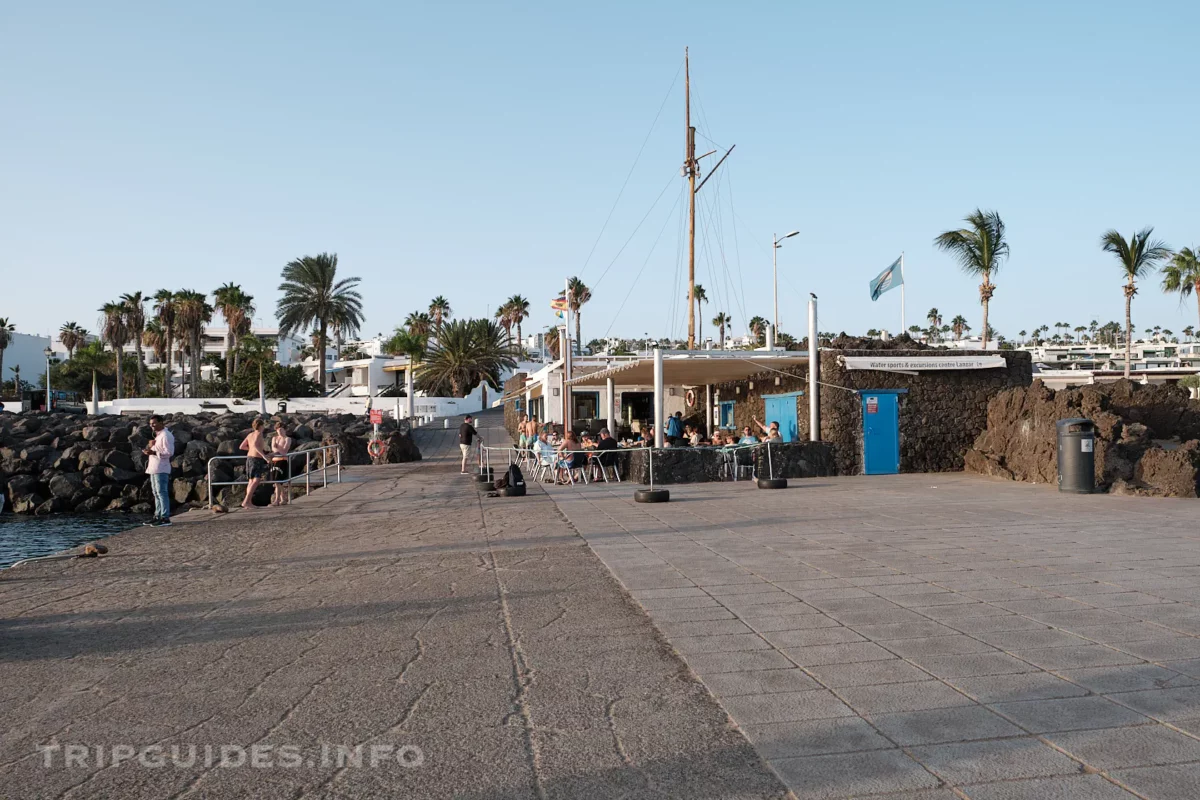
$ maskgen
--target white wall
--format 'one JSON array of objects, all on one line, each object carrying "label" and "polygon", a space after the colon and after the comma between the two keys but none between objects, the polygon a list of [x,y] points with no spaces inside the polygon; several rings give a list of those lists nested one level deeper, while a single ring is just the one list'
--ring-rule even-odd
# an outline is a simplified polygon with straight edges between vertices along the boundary
[{"label": "white wall", "polygon": [[12,339],[3,353],[3,381],[10,381],[14,378],[13,367],[20,365],[21,380],[37,387],[46,372],[46,358],[43,351],[46,347],[51,345],[51,337],[16,332],[11,334]]}]

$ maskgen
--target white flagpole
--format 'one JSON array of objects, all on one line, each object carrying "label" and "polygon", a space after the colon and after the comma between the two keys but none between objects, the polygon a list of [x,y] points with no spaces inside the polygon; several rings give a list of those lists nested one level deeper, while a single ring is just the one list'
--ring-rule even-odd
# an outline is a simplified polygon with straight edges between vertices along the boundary
[{"label": "white flagpole", "polygon": [[902,297],[902,305],[901,312],[902,328],[901,333],[907,333],[907,329],[905,326],[905,295],[906,283],[904,273],[904,254],[903,250],[900,259],[900,269],[902,282],[901,286],[902,290],[901,299]]}]

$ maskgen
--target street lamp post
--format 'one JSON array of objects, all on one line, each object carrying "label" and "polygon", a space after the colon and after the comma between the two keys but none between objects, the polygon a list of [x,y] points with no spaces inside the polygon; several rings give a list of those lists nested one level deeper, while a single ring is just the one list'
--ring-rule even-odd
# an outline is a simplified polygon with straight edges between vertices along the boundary
[{"label": "street lamp post", "polygon": [[788,238],[798,235],[799,231],[793,231],[780,238],[773,237],[773,284],[774,306],[774,314],[773,323],[776,337],[778,337],[779,331],[778,288],[777,251],[781,246],[782,241]]},{"label": "street lamp post", "polygon": [[48,345],[44,350],[44,354],[46,358],[46,410],[48,414],[52,409],[51,401],[51,358],[54,352]]}]

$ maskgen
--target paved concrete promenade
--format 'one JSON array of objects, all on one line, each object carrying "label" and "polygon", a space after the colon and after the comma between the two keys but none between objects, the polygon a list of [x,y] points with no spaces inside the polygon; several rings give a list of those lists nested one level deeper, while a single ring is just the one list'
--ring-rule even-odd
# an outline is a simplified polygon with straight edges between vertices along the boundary
[{"label": "paved concrete promenade", "polygon": [[1197,501],[1063,495],[1049,489],[955,474],[796,480],[788,490],[762,491],[748,483],[672,486],[669,505],[636,505],[630,484],[549,489],[562,511],[633,595],[799,798],[881,797],[893,800],[1114,800],[1131,797],[1190,800],[1200,798],[1200,511]]},{"label": "paved concrete promenade", "polygon": [[[459,476],[454,430],[418,433],[428,460],[417,464],[349,469],[346,481],[287,507],[218,516],[193,511],[169,529],[139,529],[112,538],[106,559],[29,565],[0,573],[0,796],[16,798],[520,798],[776,798],[788,792],[540,489],[521,500],[482,499],[470,479]],[[112,762],[114,750],[119,759],[135,752],[149,763]]]}]

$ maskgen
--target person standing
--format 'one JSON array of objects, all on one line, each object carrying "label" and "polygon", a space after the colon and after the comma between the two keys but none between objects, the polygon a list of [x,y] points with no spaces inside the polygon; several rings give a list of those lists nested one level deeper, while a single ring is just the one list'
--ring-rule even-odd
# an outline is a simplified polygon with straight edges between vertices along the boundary
[{"label": "person standing", "polygon": [[152,492],[155,503],[155,516],[145,525],[155,527],[171,526],[169,483],[171,468],[170,461],[174,454],[175,440],[173,434],[167,430],[161,416],[154,415],[149,418],[149,424],[155,435],[153,440],[141,452],[148,457],[146,472],[150,477]]},{"label": "person standing", "polygon": [[460,450],[462,454],[461,470],[461,474],[467,474],[467,463],[474,438],[479,435],[473,424],[473,416],[467,415],[459,428],[458,434]]},{"label": "person standing", "polygon": [[291,494],[291,484],[282,482],[291,478],[289,455],[293,442],[283,420],[276,424],[275,435],[271,441],[271,468],[272,480],[279,481],[275,486],[271,505],[285,505],[289,503]]},{"label": "person standing", "polygon": [[682,412],[677,411],[674,415],[668,416],[664,432],[666,440],[670,445],[675,445],[678,439],[683,436]]},{"label": "person standing", "polygon": [[253,421],[250,434],[244,439],[239,448],[247,453],[246,473],[248,480],[245,499],[242,504],[243,509],[254,508],[253,495],[263,479],[267,476],[268,468],[265,439],[263,433],[264,423],[261,418],[257,418]]}]

